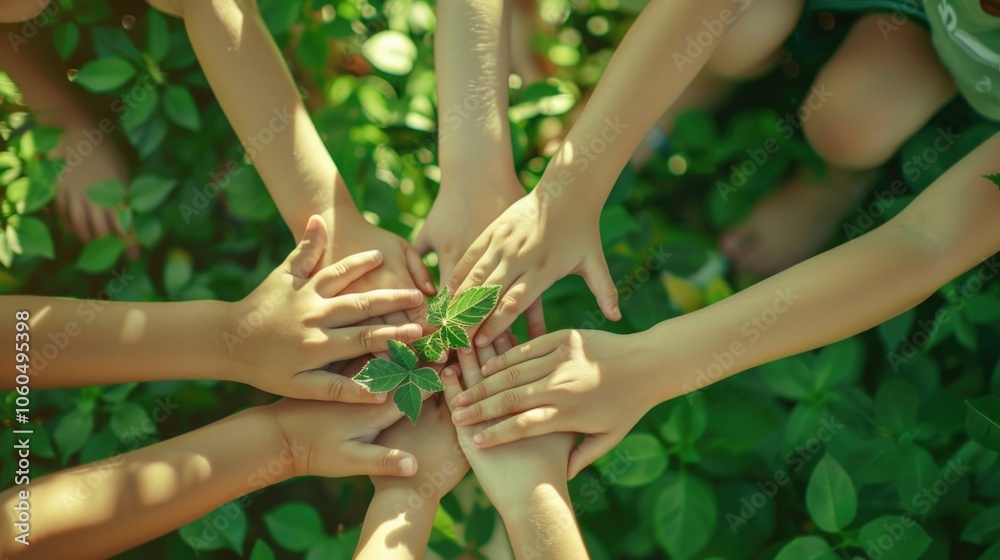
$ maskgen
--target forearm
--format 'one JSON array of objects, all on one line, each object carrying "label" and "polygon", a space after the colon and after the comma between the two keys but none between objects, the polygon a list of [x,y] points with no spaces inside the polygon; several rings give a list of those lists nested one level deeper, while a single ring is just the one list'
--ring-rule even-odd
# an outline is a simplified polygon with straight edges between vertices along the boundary
[{"label": "forearm", "polygon": [[416,490],[406,491],[402,486],[384,490],[377,490],[368,508],[355,558],[360,559],[380,560],[388,558],[402,560],[423,558],[429,539],[438,505],[438,500],[424,499]]},{"label": "forearm", "polygon": [[[178,379],[230,379],[235,374],[231,370],[228,346],[239,333],[230,331],[230,304],[216,301],[153,303],[110,302],[105,300],[80,300],[27,296],[0,296],[0,339],[9,344],[28,344],[19,348],[29,355],[32,388],[39,389],[143,381]],[[28,331],[17,331],[15,313],[29,311]],[[0,388],[9,388],[13,378],[5,378],[0,384]]]},{"label": "forearm", "polygon": [[[545,558],[575,560],[589,558],[574,514],[563,472],[561,477],[550,477],[525,489],[525,493],[509,503],[502,502],[497,506],[505,524],[516,559]],[[511,487],[510,492],[517,493],[516,487]]]},{"label": "forearm", "polygon": [[[752,4],[752,0],[711,0],[696,2],[679,2],[672,0],[653,0],[644,9],[615,52],[585,108],[548,166],[536,190],[543,200],[565,197],[575,205],[583,204],[592,209],[600,210],[619,175],[646,133],[687,87],[709,58],[728,28]],[[702,26],[705,21],[718,22],[720,33],[697,56],[691,57],[686,49],[691,38],[707,32]]]},{"label": "forearm", "polygon": [[[435,41],[435,63],[438,73],[439,125],[439,160],[443,170],[466,169],[482,171],[484,166],[491,169],[513,168],[513,158],[507,114],[508,102],[510,3],[502,0],[444,0],[438,3],[437,12],[438,19]],[[454,182],[454,188],[461,184],[474,189],[475,181]]]},{"label": "forearm", "polygon": [[[279,430],[266,409],[258,408],[241,412],[206,427],[149,447],[33,480],[30,485],[13,487],[0,495],[5,539],[0,548],[9,558],[107,558],[178,528],[243,495],[294,476],[292,457],[296,447],[288,448]],[[10,540],[14,509],[21,491],[30,491],[30,544],[26,546]],[[98,477],[102,482],[95,488],[92,481]],[[267,472],[266,478],[260,477],[259,472]]]},{"label": "forearm", "polygon": [[640,335],[648,338],[644,346],[661,349],[648,353],[649,359],[663,363],[674,363],[682,356],[676,375],[663,379],[661,400],[676,396],[678,386],[688,391],[761,364],[826,345],[874,327],[923,301],[945,283],[973,267],[980,266],[983,281],[996,276],[993,256],[1000,247],[1000,192],[982,176],[996,170],[1000,141],[998,133],[949,170],[889,223],[846,244],[804,262],[709,307],[663,323]]},{"label": "forearm", "polygon": [[210,85],[227,117],[270,192],[284,220],[292,231],[302,231],[311,215],[320,214],[332,221],[331,208],[358,213],[334,162],[327,151],[310,117],[288,69],[253,2],[234,0],[181,0],[185,26],[196,54]]}]

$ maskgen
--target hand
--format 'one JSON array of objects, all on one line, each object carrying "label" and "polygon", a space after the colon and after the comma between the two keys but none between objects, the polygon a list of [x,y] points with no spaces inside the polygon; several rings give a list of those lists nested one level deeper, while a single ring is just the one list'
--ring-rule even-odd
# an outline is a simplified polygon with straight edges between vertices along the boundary
[{"label": "hand", "polygon": [[[411,423],[409,419],[403,418],[379,434],[375,441],[378,445],[405,450],[415,456],[420,466],[416,477],[403,479],[391,476],[373,476],[372,480],[377,493],[400,492],[396,495],[403,495],[419,488],[417,492],[421,499],[437,502],[458,483],[469,469],[469,465],[458,443],[455,427],[451,421],[448,406],[439,398],[433,397],[424,402],[416,424]],[[427,497],[423,489],[429,482],[434,494]]]},{"label": "hand", "polygon": [[349,326],[373,317],[419,307],[422,303],[421,293],[413,289],[392,290],[384,289],[349,295],[341,294],[346,288],[369,272],[378,270],[384,258],[377,250],[356,254],[313,273],[324,257],[327,235],[323,219],[314,215],[309,222],[303,239],[289,257],[243,300],[232,305],[231,329],[223,335],[239,380],[270,392],[296,398],[370,403],[385,402],[386,394],[373,394],[348,377],[322,370],[328,363],[387,349],[388,339],[410,342],[422,336],[422,328],[415,324],[396,326]]},{"label": "hand", "polygon": [[[513,204],[524,197],[524,190],[518,181],[512,167],[508,166],[506,170],[502,170],[495,175],[488,172],[475,190],[450,185],[451,170],[446,170],[443,183],[427,217],[414,242],[414,248],[423,254],[433,251],[437,254],[440,276],[444,279],[450,277],[457,263],[481,233],[499,216]],[[546,328],[541,301],[539,297],[528,306],[525,313],[529,338],[535,338],[546,333]]]},{"label": "hand", "polygon": [[262,408],[270,414],[285,439],[285,449],[289,452],[295,476],[313,476],[340,477],[360,475],[413,477],[419,467],[418,461],[411,453],[372,443],[381,432],[403,417],[392,402],[375,405],[367,405],[286,399]]},{"label": "hand", "polygon": [[456,397],[453,419],[461,430],[482,422],[492,422],[476,429],[475,444],[483,449],[555,432],[576,432],[586,434],[587,438],[573,451],[569,461],[568,475],[571,479],[584,468],[615,446],[650,408],[659,403],[646,385],[652,382],[650,367],[639,362],[649,349],[644,350],[638,335],[619,335],[598,331],[563,330],[555,332],[515,348],[485,364],[482,372],[486,379]]},{"label": "hand", "polygon": [[[532,492],[542,483],[565,487],[567,460],[575,438],[574,434],[552,434],[542,437],[528,439],[499,448],[487,449],[475,445],[471,439],[479,428],[461,425],[457,430],[459,442],[484,490],[502,515],[515,511],[528,501]],[[482,379],[476,352],[468,348],[457,352],[462,375],[469,386],[476,386]],[[443,369],[441,375],[445,388],[445,398],[453,411],[456,397],[462,390],[458,367],[450,365]],[[489,348],[478,351],[483,360],[491,357]]]},{"label": "hand", "polygon": [[[430,275],[416,250],[406,241],[394,234],[369,223],[352,207],[348,210],[340,211],[334,220],[334,227],[329,241],[330,253],[324,265],[365,250],[378,250],[383,254],[385,264],[370,274],[356,280],[346,288],[345,293],[357,293],[380,289],[418,289],[428,296],[434,295],[436,290]],[[399,325],[410,322],[421,323],[425,314],[423,305],[410,309],[407,313],[395,312],[385,313],[380,323]],[[367,323],[375,324],[378,320]]]},{"label": "hand", "polygon": [[542,198],[534,192],[512,205],[483,232],[460,261],[446,282],[454,293],[474,285],[502,284],[501,295],[497,308],[479,327],[474,344],[484,347],[506,330],[521,313],[556,281],[571,273],[582,275],[597,298],[604,315],[615,322],[620,318],[617,292],[603,255],[598,225],[599,213],[590,214],[554,201],[542,202]]}]

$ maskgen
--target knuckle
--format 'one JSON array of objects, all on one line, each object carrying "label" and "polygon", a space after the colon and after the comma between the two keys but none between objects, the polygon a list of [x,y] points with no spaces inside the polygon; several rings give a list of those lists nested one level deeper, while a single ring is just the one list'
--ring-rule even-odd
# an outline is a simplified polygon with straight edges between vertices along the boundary
[{"label": "knuckle", "polygon": [[365,312],[370,311],[372,304],[371,297],[367,294],[358,294],[355,298],[355,305],[358,311]]},{"label": "knuckle", "polygon": [[510,313],[515,312],[518,306],[518,301],[517,296],[509,293],[504,295],[500,302],[498,312],[505,313]]},{"label": "knuckle", "polygon": [[373,349],[375,336],[373,330],[370,328],[363,328],[358,335],[358,342],[361,348],[369,350]]},{"label": "knuckle", "polygon": [[506,380],[510,386],[517,386],[519,380],[521,376],[520,372],[517,367],[513,367],[506,370]]},{"label": "knuckle", "polygon": [[502,401],[501,406],[504,412],[509,413],[515,411],[521,399],[516,391],[507,391],[502,394],[501,401]]},{"label": "knuckle", "polygon": [[530,427],[530,422],[529,418],[525,415],[519,415],[515,420],[514,425],[517,433],[521,436],[528,436]]},{"label": "knuckle", "polygon": [[391,453],[383,453],[379,458],[377,466],[380,472],[390,472],[393,460]]},{"label": "knuckle", "polygon": [[330,401],[341,401],[344,396],[345,390],[344,384],[338,378],[333,378],[327,389],[328,393],[327,395]]}]

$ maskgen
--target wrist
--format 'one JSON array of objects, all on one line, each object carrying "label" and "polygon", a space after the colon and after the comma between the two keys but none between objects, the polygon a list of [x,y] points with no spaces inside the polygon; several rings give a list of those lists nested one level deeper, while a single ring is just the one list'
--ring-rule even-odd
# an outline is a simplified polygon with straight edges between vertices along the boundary
[{"label": "wrist", "polygon": [[565,462],[559,461],[529,461],[515,473],[506,473],[500,485],[483,484],[484,490],[502,517],[506,518],[507,514],[518,515],[543,497],[562,496],[568,497]]},{"label": "wrist", "polygon": [[[259,476],[268,486],[282,482],[301,475],[299,464],[308,456],[308,448],[302,446],[296,438],[291,436],[275,412],[275,404],[246,409],[233,416],[246,422],[249,437],[254,439],[258,457],[266,458],[266,463],[257,466],[257,474],[266,471],[266,475]],[[259,433],[252,433],[255,429]]]},{"label": "wrist", "polygon": [[377,484],[369,509],[397,513],[403,511],[416,514],[426,514],[432,517],[436,514],[441,497],[435,492],[428,496],[425,492],[420,491],[419,484]]},{"label": "wrist", "polygon": [[198,339],[206,342],[206,356],[202,362],[205,367],[196,369],[193,373],[197,378],[216,380],[234,380],[238,371],[233,355],[235,349],[230,337],[236,333],[233,321],[237,304],[232,302],[212,301],[190,302],[198,305],[203,312],[197,322]]},{"label": "wrist", "polygon": [[[298,417],[294,412],[294,401],[283,399],[271,404],[254,408],[247,411],[259,415],[268,427],[261,436],[262,444],[271,453],[263,456],[280,457],[281,472],[275,475],[275,483],[301,476],[311,475],[307,468],[312,450],[312,443],[310,439],[302,436],[303,433],[312,433],[312,429],[303,429],[303,424],[306,420]],[[269,467],[268,475],[272,474]]]},{"label": "wrist", "polygon": [[527,511],[559,500],[565,503],[569,503],[569,493],[565,473],[558,477],[547,477],[529,485],[514,485],[510,488],[504,490],[505,494],[503,498],[495,500],[490,496],[491,500],[506,524],[510,522],[511,518],[522,518]]}]

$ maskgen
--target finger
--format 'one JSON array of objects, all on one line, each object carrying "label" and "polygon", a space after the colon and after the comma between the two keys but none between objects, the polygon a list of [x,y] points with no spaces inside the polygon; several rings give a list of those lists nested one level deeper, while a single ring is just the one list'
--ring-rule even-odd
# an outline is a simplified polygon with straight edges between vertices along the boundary
[{"label": "finger", "polygon": [[388,340],[396,340],[402,342],[411,342],[422,336],[422,330],[419,325],[410,324],[399,326],[392,325],[378,326],[349,327],[329,330],[328,354],[324,357],[324,361],[330,362],[358,356],[369,353],[386,351],[388,347]]},{"label": "finger", "polygon": [[419,288],[428,296],[434,296],[436,293],[436,288],[432,280],[429,272],[423,262],[420,254],[411,246],[405,246],[405,254],[406,264],[411,277],[415,285]]},{"label": "finger", "polygon": [[510,342],[513,336],[509,328],[508,331],[494,340],[492,347],[494,357],[502,354],[508,351],[513,347],[514,343]]},{"label": "finger", "polygon": [[445,399],[449,409],[452,410],[455,397],[462,392],[462,385],[459,376],[460,371],[458,366],[453,364],[443,368],[440,375],[443,385],[445,386],[444,393]]},{"label": "finger", "polygon": [[329,328],[352,325],[371,318],[379,317],[388,313],[402,311],[420,306],[423,301],[423,295],[419,290],[413,289],[400,290],[390,289],[379,289],[366,292],[342,295],[328,300],[326,315],[330,321]]},{"label": "finger", "polygon": [[388,398],[386,393],[372,393],[363,385],[344,375],[321,370],[310,370],[298,374],[292,378],[288,396],[293,398],[351,403],[377,404],[385,402]]},{"label": "finger", "polygon": [[596,256],[584,262],[582,275],[588,287],[596,299],[603,313],[609,320],[616,321],[621,320],[621,315],[618,302],[618,291],[611,277],[607,263],[603,256]]},{"label": "finger", "polygon": [[396,325],[401,325],[411,323],[407,313],[401,312],[393,312],[380,316],[385,324]]},{"label": "finger", "polygon": [[86,243],[92,239],[89,228],[86,211],[86,205],[79,200],[72,198],[69,202],[69,209],[70,225],[72,230],[79,238],[82,242]]},{"label": "finger", "polygon": [[354,474],[374,476],[413,476],[417,471],[417,461],[414,456],[404,451],[366,443],[354,440],[343,442],[341,448],[344,464],[352,467]]},{"label": "finger", "polygon": [[539,297],[529,306],[525,312],[525,317],[527,325],[528,335],[529,339],[534,339],[547,334],[547,327],[545,320],[543,306],[541,297]]},{"label": "finger", "polygon": [[[543,403],[538,395],[540,388],[528,385],[506,390],[465,407],[457,409],[452,415],[452,420],[456,426],[469,426],[492,420],[503,418],[532,409]],[[472,389],[483,385],[485,381]]]},{"label": "finger", "polygon": [[461,369],[462,376],[467,387],[471,387],[481,382],[483,378],[480,372],[480,365],[475,352],[471,349],[460,349],[456,351],[458,363]]},{"label": "finger", "polygon": [[483,377],[488,377],[496,373],[526,361],[542,357],[557,349],[559,345],[559,339],[555,336],[545,336],[517,346],[483,365],[482,370]]},{"label": "finger", "polygon": [[[476,331],[475,342],[477,346],[483,347],[489,344],[510,327],[519,315],[523,313],[533,301],[541,295],[533,292],[533,288],[529,288],[529,284],[537,286],[533,278],[525,275],[510,283],[510,287],[501,297],[494,311],[480,326]],[[505,279],[498,282],[491,278],[487,283],[491,284],[500,283],[506,286]]]},{"label": "finger", "polygon": [[325,221],[318,215],[313,215],[308,220],[304,234],[296,248],[290,253],[285,262],[285,270],[293,276],[303,279],[307,279],[321,260],[325,251],[327,240],[327,233]]},{"label": "finger", "polygon": [[108,213],[114,210],[102,208],[97,206],[90,206],[88,210],[89,214],[89,220],[91,227],[91,231],[94,238],[105,237],[103,236],[111,235],[112,231],[108,223],[109,220]]},{"label": "finger", "polygon": [[567,478],[572,479],[580,472],[599,458],[608,452],[617,444],[620,439],[608,434],[595,435],[587,436],[580,445],[575,448],[570,455],[567,472]]},{"label": "finger", "polygon": [[560,427],[552,421],[556,416],[557,410],[553,407],[542,407],[529,410],[506,419],[484,429],[473,436],[473,442],[477,448],[484,449],[530,437],[534,437],[560,431]]},{"label": "finger", "polygon": [[[485,280],[486,272],[480,262],[489,248],[490,237],[484,232],[473,244],[458,261],[445,283],[453,294],[457,293],[459,288],[479,284],[474,280]],[[478,275],[472,277],[474,270]]]},{"label": "finger", "polygon": [[459,396],[457,403],[461,406],[469,406],[489,398],[495,398],[503,392],[536,382],[552,373],[561,362],[559,356],[553,352],[539,358],[523,362],[505,369],[497,375],[486,377],[484,381],[470,388]]},{"label": "finger", "polygon": [[413,249],[417,251],[421,255],[425,255],[434,250],[429,239],[429,236],[425,221],[418,232],[412,244]]},{"label": "finger", "polygon": [[378,267],[383,263],[384,258],[381,252],[377,250],[371,250],[351,255],[319,270],[312,278],[317,293],[325,298],[335,297],[343,291],[352,283]]}]

